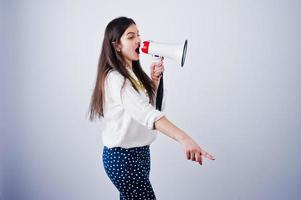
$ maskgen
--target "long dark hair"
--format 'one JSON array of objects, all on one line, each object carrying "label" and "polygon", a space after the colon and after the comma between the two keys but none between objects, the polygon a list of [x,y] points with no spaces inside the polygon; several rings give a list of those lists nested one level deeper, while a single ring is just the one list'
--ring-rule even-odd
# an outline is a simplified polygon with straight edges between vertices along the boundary
[{"label": "long dark hair", "polygon": [[[134,89],[139,92],[138,88],[135,85],[130,77],[130,75],[126,69],[126,65],[124,60],[122,56],[116,49],[114,44],[120,44],[120,39],[123,34],[128,27],[133,24],[136,24],[133,19],[125,17],[120,17],[112,20],[107,26],[105,30],[103,42],[98,64],[98,68],[95,86],[91,99],[89,113],[90,111],[90,119],[91,121],[97,117],[100,118],[104,116],[103,112],[104,96],[104,84],[106,76],[110,70],[114,70],[118,71],[124,78],[124,84],[126,79],[130,81]],[[149,102],[153,105],[154,104],[155,88],[154,84],[149,77],[143,70],[138,59],[138,61],[132,61],[132,68],[134,73],[141,82],[146,90],[149,98]]]}]

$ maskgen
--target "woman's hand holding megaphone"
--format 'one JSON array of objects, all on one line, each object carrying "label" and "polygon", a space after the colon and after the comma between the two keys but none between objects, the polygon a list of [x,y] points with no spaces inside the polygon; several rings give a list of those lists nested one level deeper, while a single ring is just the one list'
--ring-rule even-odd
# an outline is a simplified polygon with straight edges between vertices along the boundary
[{"label": "woman's hand holding megaphone", "polygon": [[160,82],[160,78],[161,78],[164,71],[164,66],[163,61],[164,57],[163,56],[159,62],[153,62],[151,65],[151,78],[154,83],[156,86],[157,89]]}]

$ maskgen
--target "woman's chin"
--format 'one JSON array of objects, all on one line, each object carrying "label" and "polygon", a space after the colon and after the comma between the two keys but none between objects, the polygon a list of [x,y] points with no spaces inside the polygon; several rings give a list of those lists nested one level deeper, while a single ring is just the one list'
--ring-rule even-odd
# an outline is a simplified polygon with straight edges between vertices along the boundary
[{"label": "woman's chin", "polygon": [[138,61],[139,59],[139,55],[135,56],[133,59],[134,61]]}]

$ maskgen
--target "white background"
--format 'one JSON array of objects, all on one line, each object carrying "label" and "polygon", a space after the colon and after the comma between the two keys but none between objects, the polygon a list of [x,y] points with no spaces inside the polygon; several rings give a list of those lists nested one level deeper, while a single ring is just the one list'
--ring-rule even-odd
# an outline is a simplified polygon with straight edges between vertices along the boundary
[{"label": "white background", "polygon": [[[221,200],[264,200],[301,199],[300,124],[301,109],[300,78],[301,70],[300,13],[301,5],[300,1],[271,0],[187,1],[140,1],[136,0],[120,1],[65,0],[49,1],[29,0],[25,1],[1,0],[1,113],[1,141],[0,146],[2,170],[0,175],[1,187],[0,200],[115,200],[119,198],[119,194],[105,174],[101,160],[102,145],[101,140],[102,121],[89,122],[88,117],[89,104],[96,77],[97,64],[104,30],[108,22],[117,16],[127,16],[135,20],[143,38],[166,42],[181,42],[188,38],[189,43],[185,66],[181,68],[172,60],[165,59],[165,86],[168,90],[165,113],[171,121],[189,133],[203,148],[216,157],[215,161],[206,160],[203,166],[186,160],[181,145],[161,134],[151,147],[152,161],[151,180],[158,199],[189,200]],[[146,55],[141,55],[141,63],[147,72],[152,59]]]}]

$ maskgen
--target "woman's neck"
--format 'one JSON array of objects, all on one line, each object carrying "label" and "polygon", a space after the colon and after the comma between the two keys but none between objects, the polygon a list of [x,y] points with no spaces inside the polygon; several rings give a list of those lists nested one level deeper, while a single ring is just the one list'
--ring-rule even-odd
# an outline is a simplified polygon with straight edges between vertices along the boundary
[{"label": "woman's neck", "polygon": [[127,68],[131,69],[132,71],[132,62],[128,61],[125,63],[125,64]]}]

